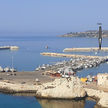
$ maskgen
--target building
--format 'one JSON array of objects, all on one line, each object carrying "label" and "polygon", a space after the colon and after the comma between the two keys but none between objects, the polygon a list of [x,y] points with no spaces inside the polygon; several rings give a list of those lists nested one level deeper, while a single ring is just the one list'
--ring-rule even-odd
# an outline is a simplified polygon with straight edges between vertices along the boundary
[{"label": "building", "polygon": [[108,73],[103,73],[105,74],[98,74],[97,77],[97,85],[104,88],[108,88]]}]

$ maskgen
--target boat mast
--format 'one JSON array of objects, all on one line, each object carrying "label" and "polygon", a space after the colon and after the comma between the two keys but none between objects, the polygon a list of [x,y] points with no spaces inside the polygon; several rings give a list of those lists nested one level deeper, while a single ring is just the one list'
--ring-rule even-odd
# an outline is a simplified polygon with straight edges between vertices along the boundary
[{"label": "boat mast", "polygon": [[12,57],[12,75],[14,75],[13,68],[14,70],[13,63],[13,54]]}]

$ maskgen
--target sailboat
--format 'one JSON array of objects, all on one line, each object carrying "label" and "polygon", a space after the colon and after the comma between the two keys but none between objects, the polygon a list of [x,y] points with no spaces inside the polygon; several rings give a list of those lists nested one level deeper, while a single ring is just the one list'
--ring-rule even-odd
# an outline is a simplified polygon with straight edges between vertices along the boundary
[{"label": "sailboat", "polygon": [[14,69],[13,60],[13,55],[12,58],[12,68],[10,68],[10,72],[12,72],[12,75],[17,75],[13,72],[16,72],[16,69]]}]

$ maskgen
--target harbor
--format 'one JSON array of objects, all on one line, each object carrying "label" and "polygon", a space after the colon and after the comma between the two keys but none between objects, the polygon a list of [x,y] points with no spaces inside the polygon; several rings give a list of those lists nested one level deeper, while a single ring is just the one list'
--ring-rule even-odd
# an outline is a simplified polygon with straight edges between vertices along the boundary
[{"label": "harbor", "polygon": [[[88,97],[99,98],[99,100],[97,103],[102,106],[106,107],[107,105],[108,104],[102,102],[107,100],[101,96],[105,95],[104,96],[108,95],[106,82],[107,74],[99,74],[96,76],[89,76],[85,78],[78,78],[76,75],[77,72],[80,72],[80,70],[95,67],[97,67],[103,63],[106,63],[107,61],[107,57],[97,57],[93,58],[89,57],[81,57],[77,56],[79,57],[74,57],[67,61],[56,62],[55,64],[44,64],[41,66],[37,67],[34,71],[29,71],[15,72],[14,71],[15,75],[12,75],[12,72],[0,72],[0,91],[3,93],[14,94],[24,96],[28,95],[29,96],[36,96],[37,99],[40,98],[48,99],[71,100],[75,99],[82,100],[86,99]],[[101,78],[103,78],[103,83],[101,83]]]},{"label": "harbor", "polygon": [[[107,54],[104,55],[100,54],[100,57],[98,54],[94,56],[93,52],[87,55],[84,54],[86,53],[77,54],[57,53],[57,51],[52,51],[54,50],[50,48],[54,46],[48,46],[47,48],[43,46],[44,48],[42,51],[38,50],[38,55],[36,49],[37,45],[37,41],[34,41],[34,37],[32,43],[31,40],[29,42],[33,44],[29,45],[21,46],[21,50],[17,52],[8,51],[1,51],[1,59],[2,59],[0,71],[0,92],[3,93],[21,96],[35,96],[37,100],[38,99],[44,99],[53,100],[51,99],[58,100],[64,100],[68,101],[77,100],[85,101],[88,97],[96,98],[95,102],[100,106],[102,106],[107,107],[107,103],[103,103],[107,101],[107,99],[102,97],[103,96],[107,96],[108,92],[108,88],[104,88],[107,86],[105,82],[104,81],[107,81],[107,74],[103,75],[98,73],[94,75],[89,74],[84,77],[79,77],[78,78],[77,73],[83,72],[83,70],[87,71],[87,70],[100,67],[104,64],[107,64],[108,60]],[[10,71],[13,67],[18,70],[16,71]],[[65,45],[64,44],[61,49],[65,49]],[[101,85],[101,81],[100,81],[102,78],[103,82]],[[19,45],[23,45],[21,43],[25,43],[23,42],[22,41]],[[27,39],[24,41],[28,43]],[[50,53],[52,52],[50,51],[54,52],[56,53]],[[99,53],[101,53],[102,52],[100,50]],[[40,53],[40,52],[44,52],[45,53]],[[6,54],[5,56],[2,54]],[[7,59],[3,58],[7,57]],[[39,49],[41,49],[40,46]],[[9,66],[11,67],[6,67]],[[95,72],[94,70],[93,73]]]},{"label": "harbor", "polygon": [[86,59],[86,55],[84,58],[82,57],[71,58],[70,60],[66,61],[64,61],[58,62],[52,65],[46,64],[47,65],[43,64],[43,65],[36,68],[36,71],[43,70],[46,72],[44,74],[50,75],[54,75],[54,73],[56,77],[56,73],[58,76],[66,77],[70,77],[68,76],[71,75],[76,74],[76,73],[81,71],[82,70],[92,68],[97,67],[103,63],[106,63],[108,60],[108,58],[107,57],[89,58],[91,57],[87,58]]}]

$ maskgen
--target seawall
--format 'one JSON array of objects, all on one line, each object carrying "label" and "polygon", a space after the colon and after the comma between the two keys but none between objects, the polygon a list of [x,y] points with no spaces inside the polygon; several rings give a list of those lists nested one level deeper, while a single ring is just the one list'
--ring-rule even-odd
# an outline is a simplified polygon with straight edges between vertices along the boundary
[{"label": "seawall", "polygon": [[70,54],[57,53],[44,52],[39,54],[42,54],[40,55],[47,56],[57,57],[61,57],[74,58],[101,58],[101,56],[90,56],[82,55]]},{"label": "seawall", "polygon": [[[99,48],[97,47],[92,47],[88,48],[66,48],[62,51],[65,52],[89,52],[93,51],[98,52],[99,50]],[[101,51],[108,52],[108,47],[103,47],[102,46]]]}]

